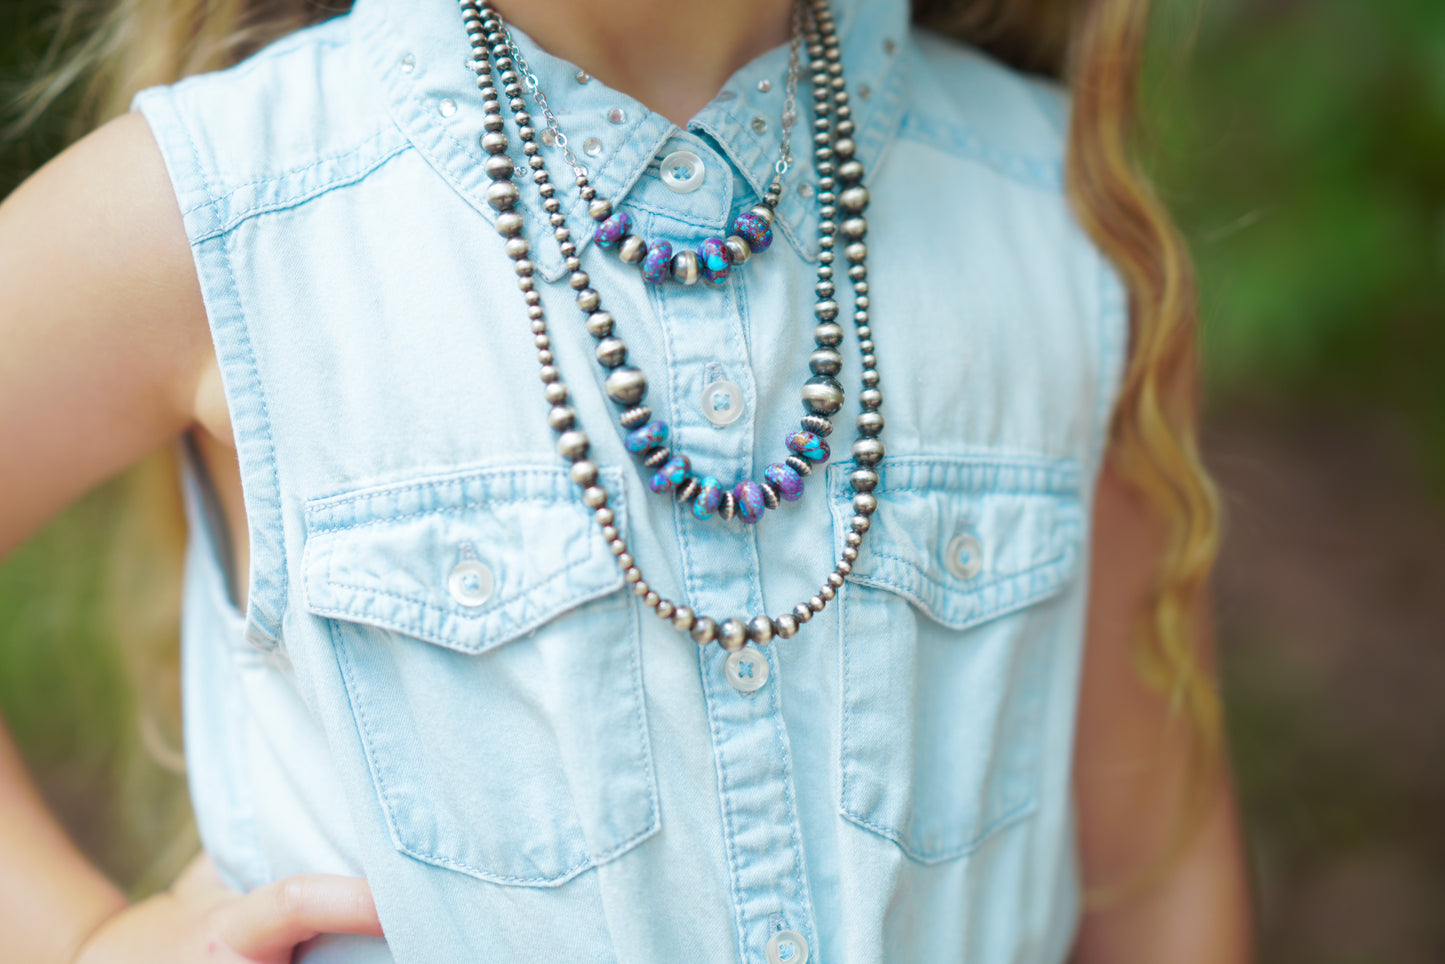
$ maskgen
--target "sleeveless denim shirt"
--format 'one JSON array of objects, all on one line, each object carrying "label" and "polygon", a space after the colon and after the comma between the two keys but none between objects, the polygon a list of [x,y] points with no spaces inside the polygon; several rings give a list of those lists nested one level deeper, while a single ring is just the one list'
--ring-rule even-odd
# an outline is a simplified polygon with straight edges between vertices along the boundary
[{"label": "sleeveless denim shirt", "polygon": [[[751,695],[727,685],[718,646],[702,648],[641,609],[555,451],[523,303],[484,195],[481,107],[459,10],[450,0],[359,0],[352,11],[275,43],[235,67],[139,94],[184,212],[234,429],[250,540],[249,596],[238,607],[227,591],[228,548],[213,489],[193,451],[183,462],[191,531],[183,613],[183,684],[190,786],[202,841],[229,882],[244,890],[297,871],[366,875],[388,938],[322,937],[297,957],[307,962],[429,962],[1062,962],[1080,915],[1069,775],[1084,629],[1091,500],[1127,341],[1121,283],[1074,221],[1062,185],[1066,92],[910,25],[904,0],[835,0],[861,159],[868,170],[872,303],[887,426],[875,524],[839,597],[792,638],[767,644],[768,682]],[[635,268],[585,243],[580,256],[652,386],[648,400],[698,471],[726,479],[758,477],[797,420],[812,337],[817,214],[805,137],[778,210],[775,245],[720,285],[646,287]],[[808,478],[803,498],[751,526],[708,520],[650,492],[623,443],[538,199],[525,183],[522,202],[558,360],[635,557],[659,592],[708,614],[781,613],[817,590],[846,536],[858,354],[848,334],[834,460]],[[766,189],[775,162],[787,47],[745,65],[684,130],[517,35],[560,123],[601,193],[635,216],[642,236],[694,243],[720,233]],[[701,160],[681,192],[658,164],[676,150]],[[572,189],[558,189],[575,236],[591,223]],[[486,577],[458,588],[457,571]]]}]

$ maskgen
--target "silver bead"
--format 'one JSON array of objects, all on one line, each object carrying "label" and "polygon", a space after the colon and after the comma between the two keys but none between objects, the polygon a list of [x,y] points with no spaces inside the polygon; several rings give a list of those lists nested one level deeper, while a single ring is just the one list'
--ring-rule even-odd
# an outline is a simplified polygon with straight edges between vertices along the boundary
[{"label": "silver bead", "polygon": [[569,471],[569,476],[574,483],[580,486],[586,487],[595,483],[598,475],[598,468],[595,462],[586,459],[582,459],[575,462]]},{"label": "silver bead", "polygon": [[554,381],[544,387],[544,396],[547,402],[553,405],[561,405],[568,399],[568,391],[564,383]]},{"label": "silver bead", "polygon": [[868,189],[860,184],[856,184],[843,190],[839,195],[838,201],[843,208],[851,212],[862,212],[868,205],[870,198]]},{"label": "silver bead", "polygon": [[651,419],[651,409],[647,406],[639,406],[625,410],[619,417],[619,421],[622,426],[628,429],[633,429],[641,426]]},{"label": "silver bead", "polygon": [[837,317],[839,310],[839,306],[836,301],[829,299],[823,299],[814,304],[814,313],[817,318],[822,321],[832,321]]},{"label": "silver bead", "polygon": [[770,225],[774,224],[775,212],[773,208],[767,205],[756,205],[748,211],[755,216],[760,218]]},{"label": "silver bead", "polygon": [[841,588],[845,581],[845,576],[836,570],[829,574],[826,580],[827,587],[836,591],[839,588]]},{"label": "silver bead", "polygon": [[845,236],[853,240],[860,240],[866,235],[868,227],[866,219],[862,217],[854,217],[845,220],[841,226],[842,231]]},{"label": "silver bead", "polygon": [[507,211],[511,210],[521,195],[515,184],[508,180],[499,180],[492,183],[486,188],[486,196],[489,204],[497,211]]},{"label": "silver bead", "polygon": [[530,244],[525,237],[513,237],[506,242],[505,249],[508,256],[515,260],[523,260],[530,251]]},{"label": "silver bead", "polygon": [[596,338],[604,338],[612,332],[614,325],[614,317],[607,311],[594,311],[588,315],[585,323],[587,331]]},{"label": "silver bead", "polygon": [[619,539],[620,535],[616,526],[611,524],[607,524],[600,527],[604,538],[610,542]]},{"label": "silver bead", "polygon": [[495,155],[504,153],[508,146],[508,139],[505,133],[497,131],[490,131],[483,135],[480,141],[481,146],[488,154]]},{"label": "silver bead", "polygon": [[595,350],[597,361],[607,368],[615,368],[623,363],[627,356],[627,346],[620,338],[608,337],[598,343]]},{"label": "silver bead", "polygon": [[[644,605],[654,609],[659,605],[661,598],[658,593],[649,588],[642,594]],[[646,582],[639,582],[638,586],[634,587],[635,593],[639,587],[647,586]]]},{"label": "silver bead", "polygon": [[632,584],[632,591],[635,596],[644,597],[651,593],[651,587],[641,576],[640,571],[637,581]]},{"label": "silver bead", "polygon": [[626,405],[636,405],[646,395],[647,385],[645,374],[635,367],[624,365],[613,370],[605,379],[604,387],[609,397],[619,404]]},{"label": "silver bead", "polygon": [[557,447],[560,454],[565,458],[575,461],[584,458],[587,453],[590,443],[589,439],[585,432],[573,429],[565,432],[558,438]]},{"label": "silver bead", "polygon": [[831,435],[834,427],[831,421],[824,416],[813,414],[806,414],[799,420],[803,428],[825,438]]},{"label": "silver bead", "polygon": [[675,497],[678,502],[685,503],[693,499],[697,494],[702,486],[696,477],[689,477],[675,490]]},{"label": "silver bead", "polygon": [[604,198],[597,198],[590,202],[588,209],[589,216],[598,221],[605,220],[612,212],[612,206],[610,201]]},{"label": "silver bead", "polygon": [[861,181],[865,173],[863,165],[855,159],[850,159],[837,166],[837,177],[845,183],[852,184]]},{"label": "silver bead", "polygon": [[785,464],[791,468],[799,475],[805,477],[811,473],[812,469],[807,460],[797,455],[790,455],[785,458]]},{"label": "silver bead", "polygon": [[643,465],[649,468],[658,469],[671,457],[671,450],[666,446],[658,446],[647,453],[643,461]]},{"label": "silver bead", "polygon": [[836,380],[827,375],[814,375],[805,382],[802,391],[802,400],[809,413],[817,415],[828,415],[838,411],[844,403],[845,397],[842,387]]},{"label": "silver bead", "polygon": [[806,604],[813,614],[822,612],[826,605],[827,600],[823,597],[821,591],[820,593],[810,597]]},{"label": "silver bead", "polygon": [[643,260],[647,253],[648,247],[645,241],[638,235],[629,235],[623,240],[618,249],[619,256],[625,263],[637,263]]},{"label": "silver bead", "polygon": [[[695,613],[690,607],[680,606],[675,609],[670,618],[672,624],[677,630],[688,631],[692,629],[696,621]],[[662,615],[660,609],[658,615]]]},{"label": "silver bead", "polygon": [[857,560],[859,553],[858,549],[853,546],[845,546],[841,553],[842,560],[851,564]]},{"label": "silver bead", "polygon": [[729,618],[722,623],[717,632],[718,641],[723,648],[730,652],[741,648],[746,644],[748,637],[748,626],[743,620],[736,618]]},{"label": "silver bead", "polygon": [[781,493],[779,489],[775,484],[768,480],[763,480],[759,485],[763,493],[765,508],[773,510],[777,509],[780,504],[781,498]]},{"label": "silver bead", "polygon": [[560,377],[560,371],[553,365],[548,364],[542,366],[539,370],[539,378],[546,384],[556,383]]},{"label": "silver bead", "polygon": [[487,157],[483,165],[485,173],[494,180],[501,181],[509,181],[515,171],[515,165],[511,158],[505,154],[495,154]]},{"label": "silver bead", "polygon": [[771,641],[774,633],[772,620],[764,615],[757,615],[747,622],[747,630],[748,638],[758,645],[764,645]]},{"label": "silver bead", "polygon": [[594,517],[598,524],[605,528],[612,525],[615,521],[615,512],[609,507],[604,506],[596,509],[594,513]]},{"label": "silver bead", "polygon": [[562,432],[572,427],[575,422],[575,411],[570,406],[559,405],[551,408],[548,415],[548,423],[550,428],[557,432]]},{"label": "silver bead", "polygon": [[683,284],[689,286],[694,284],[700,279],[700,265],[696,253],[690,250],[680,252],[672,258],[672,271],[673,277]]},{"label": "silver bead", "polygon": [[740,266],[749,260],[752,255],[752,250],[747,241],[739,235],[730,235],[724,241],[724,246],[732,266]]},{"label": "silver bead", "polygon": [[862,534],[856,531],[851,530],[845,534],[845,542],[846,546],[856,549],[860,546],[863,538]]},{"label": "silver bead", "polygon": [[824,322],[815,327],[814,334],[815,342],[821,347],[834,347],[841,343],[843,336],[843,328],[834,322]]},{"label": "silver bead", "polygon": [[825,604],[836,597],[836,588],[826,582],[820,588],[816,598],[820,598]]},{"label": "silver bead", "polygon": [[871,526],[871,517],[864,515],[853,515],[850,520],[850,527],[855,531],[861,534],[867,532]]},{"label": "silver bead", "polygon": [[513,237],[521,233],[523,226],[523,220],[520,214],[513,212],[506,212],[498,216],[494,224],[498,233],[505,237]]},{"label": "silver bead", "polygon": [[871,493],[858,493],[853,498],[852,503],[854,511],[859,515],[870,516],[878,509],[878,499]]},{"label": "silver bead", "polygon": [[640,570],[634,564],[623,571],[624,582],[634,586],[641,581],[642,577]]},{"label": "silver bead", "polygon": [[581,310],[588,312],[594,311],[600,304],[600,296],[595,289],[587,288],[578,292],[576,299],[576,303]]},{"label": "silver bead", "polygon": [[870,467],[877,465],[882,459],[885,453],[884,445],[880,439],[869,437],[856,440],[852,447],[853,458],[859,465]]},{"label": "silver bead", "polygon": [[813,616],[814,612],[806,601],[796,604],[791,612],[792,617],[801,625],[809,622]]},{"label": "silver bead", "polygon": [[660,598],[653,606],[655,612],[658,617],[664,619],[671,619],[675,614],[677,606],[670,600],[665,598]]},{"label": "silver bead", "polygon": [[860,468],[853,471],[850,475],[850,485],[856,492],[872,492],[876,487],[879,480],[878,473],[871,468]]},{"label": "silver bead", "polygon": [[841,353],[831,348],[819,348],[812,353],[809,358],[809,368],[816,375],[832,376],[838,374],[841,369],[843,361]]},{"label": "silver bead", "polygon": [[859,401],[862,407],[866,410],[875,410],[881,406],[882,400],[882,391],[875,387],[864,389],[859,395]]},{"label": "silver bead", "polygon": [[[833,149],[836,155],[841,158],[851,158],[856,150],[856,143],[850,138],[840,138],[833,142]],[[840,90],[838,93],[846,96],[846,92]],[[835,95],[835,100],[839,99]]]},{"label": "silver bead", "polygon": [[701,617],[696,619],[691,628],[690,634],[693,640],[699,644],[704,646],[716,639],[717,631],[717,625],[715,620],[710,617]]},{"label": "silver bead", "polygon": [[860,241],[856,241],[845,246],[845,255],[851,262],[855,264],[863,262],[867,256],[867,247],[865,243]]},{"label": "silver bead", "polygon": [[[569,285],[573,290],[580,291],[587,289],[590,283],[590,276],[584,271],[578,270],[578,267],[572,267],[572,272],[568,280]],[[580,261],[575,263],[580,265]]]},{"label": "silver bead", "polygon": [[859,433],[865,436],[876,436],[881,432],[884,426],[884,417],[878,411],[863,411],[857,418],[856,422]]},{"label": "silver bead", "polygon": [[736,511],[736,501],[733,492],[729,489],[723,489],[721,501],[719,505],[718,512],[719,516],[726,521],[730,521],[735,517]]},{"label": "silver bead", "polygon": [[584,490],[583,495],[584,504],[589,508],[598,509],[606,505],[607,501],[607,494],[605,490],[599,486],[593,485]]},{"label": "silver bead", "polygon": [[786,639],[794,637],[798,631],[799,625],[795,617],[791,614],[786,614],[780,616],[773,620],[773,628],[776,635],[781,638]]}]

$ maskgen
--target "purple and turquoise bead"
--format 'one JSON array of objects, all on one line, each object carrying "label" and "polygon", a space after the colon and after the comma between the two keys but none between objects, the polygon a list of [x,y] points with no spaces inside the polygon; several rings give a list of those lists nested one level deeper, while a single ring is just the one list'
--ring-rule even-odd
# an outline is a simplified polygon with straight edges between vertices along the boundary
[{"label": "purple and turquoise bead", "polygon": [[767,466],[764,471],[765,478],[777,487],[782,498],[787,501],[795,501],[802,497],[804,483],[802,477],[792,468],[784,463],[774,463]]},{"label": "purple and turquoise bead", "polygon": [[665,239],[654,243],[640,264],[643,279],[648,283],[656,285],[662,283],[670,276],[673,251],[671,244]]},{"label": "purple and turquoise bead", "polygon": [[813,462],[826,462],[830,454],[829,448],[824,439],[811,431],[799,430],[788,435],[784,441],[788,449]]},{"label": "purple and turquoise bead", "polygon": [[688,458],[683,455],[674,455],[655,472],[650,481],[650,489],[656,493],[664,493],[672,491],[684,482],[691,467]]},{"label": "purple and turquoise bead", "polygon": [[669,429],[667,424],[659,420],[653,420],[627,434],[624,441],[625,446],[628,451],[637,454],[643,453],[666,443],[669,435]]},{"label": "purple and turquoise bead", "polygon": [[745,239],[754,253],[759,253],[766,250],[771,245],[773,238],[771,227],[765,219],[753,213],[745,212],[737,217],[733,225],[732,233]]},{"label": "purple and turquoise bead", "polygon": [[761,517],[765,509],[766,505],[762,488],[756,481],[746,480],[737,484],[733,491],[738,519],[745,523],[756,523]]},{"label": "purple and turquoise bead", "polygon": [[704,520],[710,518],[718,509],[721,505],[723,497],[723,491],[717,479],[709,476],[699,480],[700,488],[693,502],[693,511],[696,518]]},{"label": "purple and turquoise bead", "polygon": [[722,238],[709,238],[701,242],[696,251],[700,264],[700,271],[704,279],[715,284],[721,284],[730,272],[731,263]]},{"label": "purple and turquoise bead", "polygon": [[609,217],[599,224],[594,233],[594,240],[599,247],[606,248],[613,248],[625,237],[631,233],[633,226],[633,220],[630,214],[623,212],[617,212]]}]

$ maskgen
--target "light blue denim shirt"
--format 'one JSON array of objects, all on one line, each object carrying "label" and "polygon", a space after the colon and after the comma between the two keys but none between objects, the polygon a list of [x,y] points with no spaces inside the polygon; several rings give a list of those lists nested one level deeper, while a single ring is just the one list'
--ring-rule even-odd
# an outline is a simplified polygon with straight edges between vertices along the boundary
[{"label": "light blue denim shirt", "polygon": [[[143,92],[137,100],[166,157],[195,257],[235,433],[249,526],[249,598],[230,600],[213,487],[193,457],[184,472],[192,528],[183,625],[187,759],[201,838],[229,881],[244,889],[302,870],[369,877],[388,939],[323,938],[301,956],[306,962],[642,962],[1061,962],[1079,913],[1069,778],[1087,589],[1089,508],[1127,339],[1125,300],[1116,276],[1074,222],[1061,184],[1067,96],[953,42],[910,28],[903,0],[841,0],[836,7],[868,187],[873,315],[888,425],[876,524],[840,597],[793,638],[767,645],[768,682],[749,695],[726,683],[721,658],[642,611],[555,452],[522,300],[484,198],[482,112],[458,7],[450,0],[359,0],[352,12],[278,42],[234,68]],[[652,386],[649,401],[698,470],[726,479],[758,476],[796,422],[811,339],[817,216],[806,159],[788,171],[773,247],[720,285],[645,287],[635,268],[588,244],[580,255]],[[625,450],[536,195],[523,187],[524,208],[558,359],[635,556],[658,591],[707,613],[782,612],[814,592],[842,547],[850,512],[847,452],[857,393],[837,417],[836,459],[809,479],[803,498],[751,527],[697,518],[651,491]],[[562,127],[603,194],[634,214],[644,235],[693,242],[718,233],[768,185],[776,155],[787,48],[751,62],[683,129],[518,36]],[[677,191],[660,176],[659,159],[680,149],[700,158],[697,190]],[[574,235],[591,225],[575,193],[561,191]],[[460,590],[450,575],[464,562],[488,578]],[[849,335],[842,381],[857,384],[857,348]],[[798,939],[769,954],[769,940],[784,930]]]}]

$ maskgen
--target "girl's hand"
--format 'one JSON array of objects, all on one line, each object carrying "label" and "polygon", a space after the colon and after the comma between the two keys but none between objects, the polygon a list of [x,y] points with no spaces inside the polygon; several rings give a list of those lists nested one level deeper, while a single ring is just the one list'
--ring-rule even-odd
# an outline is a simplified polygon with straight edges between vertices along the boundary
[{"label": "girl's hand", "polygon": [[296,946],[324,932],[383,936],[367,880],[362,878],[317,874],[288,876],[243,895],[230,889],[222,882],[208,856],[203,853],[185,869],[170,890],[131,906],[104,922],[81,948],[74,964],[290,964]]}]

